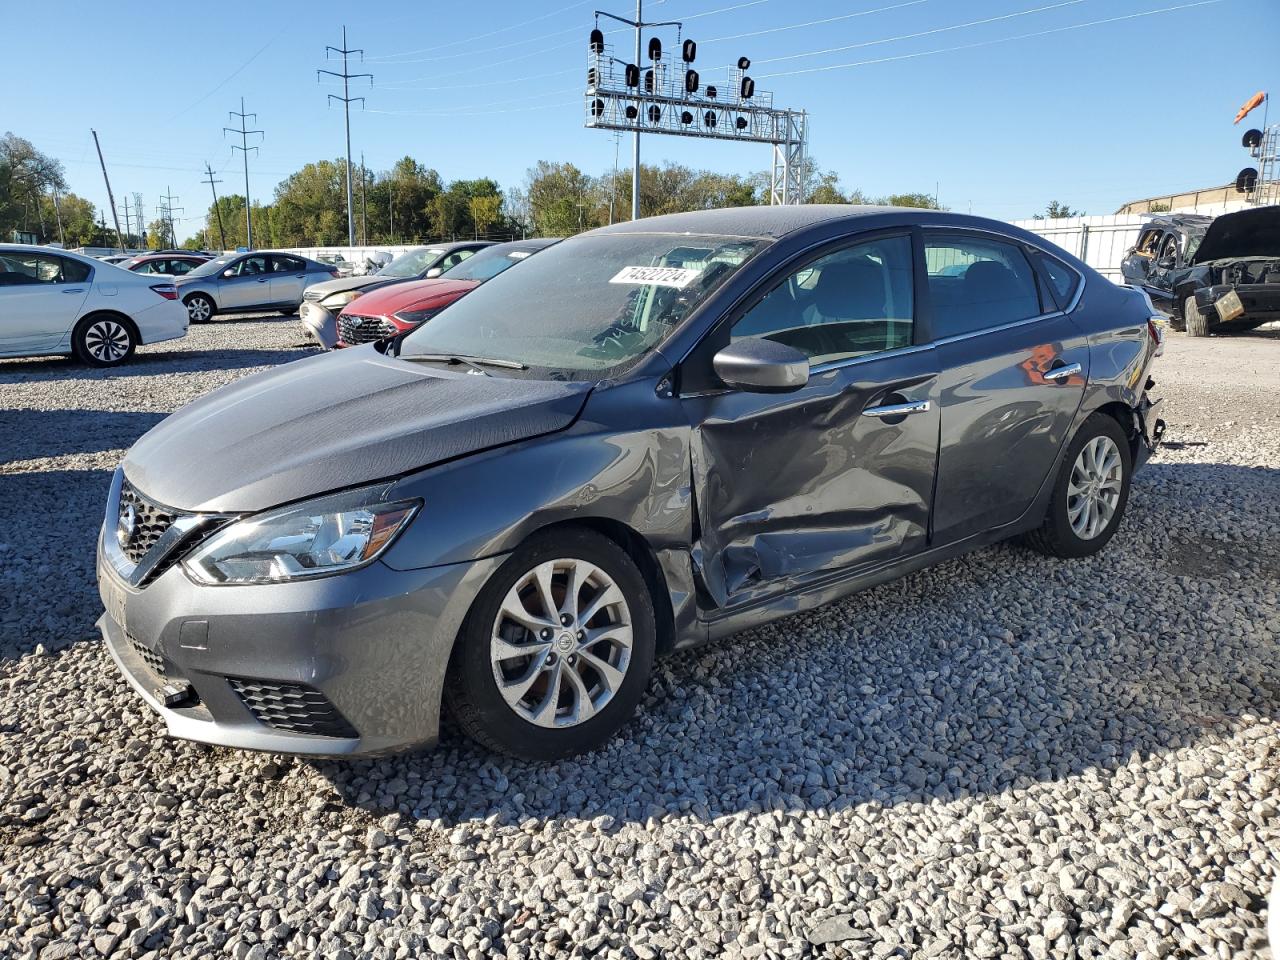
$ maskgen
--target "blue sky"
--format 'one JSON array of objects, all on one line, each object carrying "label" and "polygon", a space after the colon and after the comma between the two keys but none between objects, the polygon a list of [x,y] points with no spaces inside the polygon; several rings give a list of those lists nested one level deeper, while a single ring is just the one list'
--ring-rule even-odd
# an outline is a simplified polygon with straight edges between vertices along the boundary
[{"label": "blue sky", "polygon": [[[1228,182],[1247,161],[1231,118],[1256,89],[1280,91],[1280,0],[1076,0],[648,0],[645,19],[682,19],[685,36],[699,40],[698,68],[708,82],[740,55],[751,57],[759,89],[774,91],[776,105],[807,109],[811,117],[810,151],[820,164],[869,194],[938,190],[944,206],[1005,219],[1030,216],[1055,198],[1091,213],[1109,213],[1128,199]],[[55,2],[62,28],[50,30],[50,4],[7,3],[4,45],[8,89],[0,124],[64,161],[72,189],[105,208],[105,195],[89,128],[101,136],[117,199],[140,190],[148,220],[161,193],[170,188],[185,211],[179,235],[201,226],[210,195],[201,175],[206,159],[221,173],[220,192],[242,191],[244,175],[221,130],[242,94],[266,136],[250,164],[252,195],[268,201],[276,182],[306,162],[343,153],[342,111],[325,106],[330,86],[316,82],[326,44],[339,45],[345,22],[351,47],[363,47],[375,82],[352,91],[366,96],[366,110],[353,109],[353,147],[376,170],[409,153],[449,179],[488,175],[510,188],[537,159],[568,160],[595,174],[614,164],[613,135],[583,128],[581,87],[595,2],[485,0],[469,3],[235,2],[161,5],[138,17],[124,4]],[[643,139],[644,158],[748,174],[769,166],[769,147],[654,136]],[[600,5],[625,16],[634,13],[633,0]]]}]

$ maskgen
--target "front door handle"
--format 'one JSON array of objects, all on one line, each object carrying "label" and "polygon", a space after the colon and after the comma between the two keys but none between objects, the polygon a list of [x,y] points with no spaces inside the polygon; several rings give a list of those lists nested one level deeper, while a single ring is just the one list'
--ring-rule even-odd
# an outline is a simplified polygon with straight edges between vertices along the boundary
[{"label": "front door handle", "polygon": [[1043,374],[1044,379],[1050,381],[1057,381],[1082,373],[1082,365],[1078,362],[1053,368]]},{"label": "front door handle", "polygon": [[69,288],[61,291],[66,294],[79,294],[84,292],[84,288]]},{"label": "front door handle", "polygon": [[863,410],[861,415],[884,418],[902,416],[918,413],[927,412],[930,408],[930,402],[926,400],[871,407]]},{"label": "front door handle", "polygon": [[262,278],[255,281],[259,283],[264,283],[268,282],[269,278]]}]

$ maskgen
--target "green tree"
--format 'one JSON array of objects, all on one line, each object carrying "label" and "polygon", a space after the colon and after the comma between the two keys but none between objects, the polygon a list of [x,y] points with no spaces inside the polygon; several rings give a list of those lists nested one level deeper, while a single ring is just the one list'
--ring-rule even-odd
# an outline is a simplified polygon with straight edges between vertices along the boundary
[{"label": "green tree", "polygon": [[277,185],[271,210],[263,224],[263,238],[255,237],[256,246],[263,246],[268,238],[271,245],[290,246],[316,246],[346,244],[347,236],[345,189],[345,161],[323,160],[306,165]]},{"label": "green tree", "polygon": [[879,202],[893,206],[941,210],[947,209],[939,205],[935,197],[926,193],[902,193],[888,195]]},{"label": "green tree", "polygon": [[1072,210],[1069,205],[1063,204],[1056,200],[1052,200],[1047,206],[1044,214],[1035,214],[1032,219],[1060,219],[1079,216],[1083,215],[1083,211]]},{"label": "green tree", "polygon": [[476,236],[486,235],[490,227],[500,220],[503,198],[500,194],[487,194],[472,197],[470,201],[470,209]]},{"label": "green tree", "polygon": [[54,190],[66,192],[65,174],[61,162],[37,150],[31,142],[8,131],[0,139],[0,239],[7,239],[14,228],[35,233],[43,241],[57,239],[56,219],[45,219],[43,198]]},{"label": "green tree", "polygon": [[597,190],[592,178],[570,163],[558,163],[540,161],[528,171],[526,191],[531,217],[537,233],[544,236],[567,236],[595,226],[595,210],[597,206]]}]

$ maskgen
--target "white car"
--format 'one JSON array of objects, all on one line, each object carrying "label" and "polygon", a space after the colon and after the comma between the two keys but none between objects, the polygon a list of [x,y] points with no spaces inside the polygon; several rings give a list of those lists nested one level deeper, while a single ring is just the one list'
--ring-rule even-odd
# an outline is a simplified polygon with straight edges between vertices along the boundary
[{"label": "white car", "polygon": [[114,366],[129,359],[138,345],[179,338],[187,334],[188,314],[171,280],[136,273],[61,249],[19,244],[0,244],[0,357],[70,354],[93,366]]}]

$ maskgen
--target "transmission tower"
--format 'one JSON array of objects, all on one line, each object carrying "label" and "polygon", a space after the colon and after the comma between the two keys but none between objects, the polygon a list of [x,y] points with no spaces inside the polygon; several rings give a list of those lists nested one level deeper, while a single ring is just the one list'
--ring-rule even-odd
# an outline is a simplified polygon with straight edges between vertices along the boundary
[{"label": "transmission tower", "polygon": [[247,157],[250,150],[257,151],[257,146],[250,147],[247,143],[247,136],[252,135],[266,136],[263,131],[246,129],[247,118],[252,116],[256,124],[256,113],[244,113],[244,98],[241,97],[241,112],[230,111],[230,116],[240,118],[240,124],[239,128],[223,127],[224,136],[228,133],[238,133],[241,137],[242,141],[241,145],[232,144],[232,151],[239,150],[244,154],[245,199],[247,249],[253,249],[252,225],[251,216],[251,205],[249,193],[249,181]]},{"label": "transmission tower", "polygon": [[173,212],[185,212],[185,208],[173,206],[173,201],[181,198],[172,196],[171,189],[167,185],[166,193],[163,197],[162,218],[168,227],[170,248],[177,249],[176,233],[173,218]]},{"label": "transmission tower", "polygon": [[372,88],[373,77],[371,73],[349,73],[348,60],[350,54],[359,54],[363,63],[363,49],[348,48],[345,24],[343,30],[343,44],[341,48],[326,46],[326,60],[331,53],[342,55],[343,68],[341,73],[323,69],[317,69],[317,82],[321,75],[329,75],[343,80],[344,95],[328,94],[329,102],[336,100],[344,104],[346,140],[346,187],[348,222],[349,246],[355,246],[352,176],[351,142],[349,112],[350,103],[358,101],[364,106],[365,97],[350,97],[349,92],[349,80],[368,77]]}]

